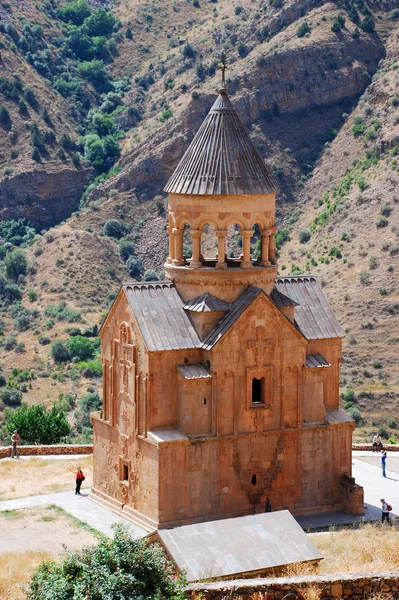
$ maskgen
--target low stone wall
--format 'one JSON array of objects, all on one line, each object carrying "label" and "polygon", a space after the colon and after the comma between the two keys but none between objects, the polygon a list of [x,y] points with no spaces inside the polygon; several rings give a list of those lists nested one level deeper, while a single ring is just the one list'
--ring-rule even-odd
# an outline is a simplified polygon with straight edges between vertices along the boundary
[{"label": "low stone wall", "polygon": [[[91,444],[80,445],[71,444],[69,445],[35,445],[31,446],[25,445],[18,446],[18,449],[21,456],[52,455],[64,455],[93,454],[93,445]],[[11,455],[11,446],[6,447],[0,447],[0,459],[10,457]]]},{"label": "low stone wall", "polygon": [[[372,449],[372,445],[371,443],[369,444],[352,444],[352,450],[365,451],[371,451]],[[388,451],[389,452],[399,452],[399,446],[397,443],[396,445],[392,444],[384,444],[384,449]]]},{"label": "low stone wall", "polygon": [[[188,593],[190,600],[197,598],[204,600],[221,600],[225,598],[231,600],[241,598],[245,600],[293,600],[314,597],[323,600],[336,600],[340,599],[357,600],[366,600],[375,596],[389,600],[399,599],[399,571],[386,572],[353,574],[346,575],[342,574],[282,578],[239,580],[192,584],[189,586]],[[314,590],[311,596],[309,590]]]}]

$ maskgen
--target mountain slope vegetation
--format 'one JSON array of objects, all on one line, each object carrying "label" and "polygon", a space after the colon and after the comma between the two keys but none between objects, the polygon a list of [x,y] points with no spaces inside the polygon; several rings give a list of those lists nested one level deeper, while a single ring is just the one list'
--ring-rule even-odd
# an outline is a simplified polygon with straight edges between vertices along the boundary
[{"label": "mountain slope vegetation", "polygon": [[[229,94],[255,144],[274,173],[280,187],[277,210],[280,276],[311,271],[319,276],[328,297],[347,330],[342,383],[343,404],[357,420],[359,437],[367,438],[376,427],[388,438],[396,436],[398,314],[397,280],[399,232],[398,213],[399,80],[398,39],[399,13],[395,1],[336,0],[227,0],[121,1],[41,0],[34,2],[0,2],[0,207],[1,313],[0,360],[3,370],[0,400],[5,407],[25,402],[62,403],[79,435],[90,435],[77,400],[100,389],[101,368],[94,343],[96,331],[124,278],[152,280],[163,277],[163,265],[168,249],[165,227],[167,208],[163,187],[210,107],[221,81],[219,66],[222,51],[228,56],[227,82]],[[94,341],[92,346],[75,343],[72,348],[89,348],[86,356],[54,355],[53,344],[78,337]]]}]

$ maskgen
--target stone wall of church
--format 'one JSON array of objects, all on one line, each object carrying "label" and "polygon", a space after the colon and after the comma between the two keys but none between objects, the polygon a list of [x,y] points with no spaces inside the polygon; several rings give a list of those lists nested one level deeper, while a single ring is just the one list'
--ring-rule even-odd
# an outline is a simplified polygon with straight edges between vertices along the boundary
[{"label": "stone wall of church", "polygon": [[326,411],[339,409],[339,374],[342,355],[342,338],[328,338],[330,339],[316,340],[310,340],[307,353],[310,354],[315,354],[320,353],[328,360],[332,367],[326,369],[326,376],[323,384],[324,390],[324,402]]},{"label": "stone wall of church", "polygon": [[230,517],[264,511],[267,496],[275,510],[288,508],[293,514],[305,514],[342,508],[341,476],[351,472],[350,454],[351,430],[350,424],[345,423],[331,427],[325,425],[311,428],[232,436],[166,443],[159,446],[159,460],[161,477],[159,523],[163,526],[169,526],[184,522],[193,522],[209,518]]}]

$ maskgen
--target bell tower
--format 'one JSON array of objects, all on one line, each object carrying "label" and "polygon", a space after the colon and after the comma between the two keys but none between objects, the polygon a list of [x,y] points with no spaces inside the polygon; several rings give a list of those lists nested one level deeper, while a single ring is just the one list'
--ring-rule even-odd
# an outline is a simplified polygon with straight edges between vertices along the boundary
[{"label": "bell tower", "polygon": [[[275,254],[275,204],[276,186],[272,175],[252,143],[233,106],[223,85],[216,100],[165,188],[168,195],[169,212],[168,217],[169,253],[165,266],[167,279],[172,279],[184,301],[190,301],[205,293],[209,293],[226,302],[233,302],[252,284],[263,289],[267,295],[271,294],[277,274]],[[242,251],[239,256],[228,256],[226,250],[226,240],[233,225]],[[216,256],[206,256],[203,248],[204,238],[210,226],[214,232]],[[191,241],[192,249],[191,258],[183,255],[183,238],[188,235]],[[259,254],[255,259],[251,250],[251,240],[257,244]]]}]

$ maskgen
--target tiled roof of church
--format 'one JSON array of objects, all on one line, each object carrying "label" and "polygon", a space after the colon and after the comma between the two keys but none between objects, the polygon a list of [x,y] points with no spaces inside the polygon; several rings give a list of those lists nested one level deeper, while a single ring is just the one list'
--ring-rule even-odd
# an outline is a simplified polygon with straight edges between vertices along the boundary
[{"label": "tiled roof of church", "polygon": [[219,94],[211,109],[164,189],[168,193],[199,195],[214,195],[269,194],[276,191],[276,185],[271,173],[253,144],[245,128],[241,122],[229,98],[225,89],[221,89]]},{"label": "tiled roof of church", "polygon": [[226,311],[226,312],[231,310],[231,304],[225,301],[221,300],[213,295],[207,292],[199,297],[186,303],[184,306],[184,309],[189,311],[196,312],[213,312]]},{"label": "tiled roof of church", "polygon": [[184,303],[173,284],[169,282],[153,282],[151,283],[137,283],[125,284],[123,287],[143,337],[146,346],[149,351],[173,350],[200,347],[201,342],[189,318],[183,308]]},{"label": "tiled roof of church", "polygon": [[231,311],[224,316],[213,329],[208,334],[203,341],[202,348],[209,350],[213,348],[216,344],[231,327],[240,316],[259,294],[264,293],[260,288],[253,286],[249,286],[244,292],[232,305]]},{"label": "tiled roof of church", "polygon": [[297,303],[295,310],[295,324],[304,337],[309,340],[316,339],[322,339],[340,337],[344,337],[344,332],[333,312],[315,277],[311,276],[296,276],[292,277],[283,277],[276,279],[275,288],[279,294],[283,294]]},{"label": "tiled roof of church", "polygon": [[306,355],[306,368],[321,368],[330,367],[331,365],[324,357],[324,356],[319,353],[315,354],[309,355]]}]

